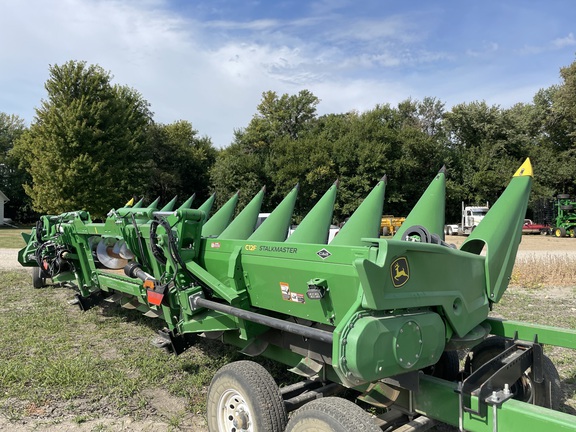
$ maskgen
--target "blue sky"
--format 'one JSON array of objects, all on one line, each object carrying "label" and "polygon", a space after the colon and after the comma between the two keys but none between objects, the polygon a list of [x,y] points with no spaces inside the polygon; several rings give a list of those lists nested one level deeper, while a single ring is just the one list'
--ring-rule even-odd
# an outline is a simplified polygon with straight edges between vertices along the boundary
[{"label": "blue sky", "polygon": [[234,129],[245,127],[253,116],[263,91],[294,94],[307,88],[320,98],[318,114],[368,110],[378,104],[395,104],[408,98],[419,100],[429,96],[444,102],[447,109],[456,104],[482,100],[505,108],[519,102],[530,103],[537,90],[561,83],[559,70],[576,60],[576,4],[571,0],[525,1],[434,1],[320,0],[316,1],[164,0],[0,0],[0,111],[21,116],[29,125],[46,94],[44,87],[50,65],[80,60],[99,65],[112,74],[114,83],[134,87],[150,103],[156,122],[169,123],[182,119],[190,121],[200,134],[210,136],[217,147],[231,144]]}]

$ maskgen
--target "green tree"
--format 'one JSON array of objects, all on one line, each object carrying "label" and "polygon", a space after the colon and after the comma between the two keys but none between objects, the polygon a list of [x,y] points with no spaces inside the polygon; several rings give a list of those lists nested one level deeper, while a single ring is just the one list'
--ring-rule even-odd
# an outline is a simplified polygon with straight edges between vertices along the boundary
[{"label": "green tree", "polygon": [[283,94],[280,98],[275,92],[271,91],[263,93],[262,100],[258,107],[259,115],[256,115],[253,120],[257,122],[261,121],[268,125],[267,129],[271,132],[272,136],[288,136],[293,139],[297,139],[301,132],[306,129],[309,122],[315,118],[316,114],[316,107],[320,100],[308,90],[302,90],[296,95]]},{"label": "green tree", "polygon": [[456,105],[450,112],[446,113],[444,126],[450,139],[448,145],[452,154],[450,170],[451,180],[449,184],[448,193],[451,207],[456,208],[461,200],[470,203],[494,202],[510,179],[510,173],[515,171],[519,162],[528,156],[528,150],[524,147],[525,142],[518,138],[513,118],[498,106],[489,106],[484,102],[471,102],[473,103]]},{"label": "green tree", "polygon": [[207,198],[209,194],[210,180],[209,172],[216,159],[217,151],[208,137],[200,137],[189,121],[181,120],[167,125],[155,124],[150,127],[151,158],[153,166],[150,172],[150,185],[147,191],[147,198],[152,199],[159,196],[164,203],[169,200],[177,194],[182,199],[186,199],[195,192],[198,200]]},{"label": "green tree", "polygon": [[111,84],[112,76],[98,65],[88,65],[84,62],[70,61],[61,66],[56,65],[49,67],[49,78],[45,84],[47,97],[36,110],[36,116],[29,130],[15,144],[14,153],[31,176],[32,182],[25,185],[26,193],[32,198],[34,209],[41,212],[58,213],[75,209],[87,209],[95,216],[102,217],[112,208],[121,206],[130,196],[141,195],[147,183],[147,172],[150,168],[147,129],[151,122],[151,113],[146,102],[138,92],[130,88]]},{"label": "green tree", "polygon": [[30,181],[29,175],[23,170],[19,168],[19,161],[11,152],[15,142],[26,130],[24,120],[15,115],[10,115],[0,112],[0,190],[10,199],[5,205],[5,217],[9,217],[16,221],[24,222],[28,221],[36,215],[32,210],[30,198],[24,194],[23,184]]},{"label": "green tree", "polygon": [[541,91],[536,102],[546,109],[546,115],[543,131],[547,138],[547,143],[557,156],[553,159],[556,176],[556,193],[576,193],[576,165],[574,161],[576,157],[576,61],[570,65],[560,69],[560,75],[563,81],[560,85]]},{"label": "green tree", "polygon": [[[285,145],[291,146],[302,137],[316,120],[316,107],[319,102],[318,98],[307,90],[302,90],[296,95],[285,94],[280,96],[271,91],[265,92],[255,114],[246,128],[235,131],[233,144],[220,152],[212,172],[212,179],[217,195],[218,202],[222,203],[240,188],[241,192],[239,206],[246,204],[261,187],[266,186],[268,198],[264,207],[273,208],[283,197],[287,185],[278,186],[273,179],[275,166],[274,160],[276,156],[274,152]],[[288,186],[293,187],[297,179]],[[281,146],[274,143],[283,142]]]}]

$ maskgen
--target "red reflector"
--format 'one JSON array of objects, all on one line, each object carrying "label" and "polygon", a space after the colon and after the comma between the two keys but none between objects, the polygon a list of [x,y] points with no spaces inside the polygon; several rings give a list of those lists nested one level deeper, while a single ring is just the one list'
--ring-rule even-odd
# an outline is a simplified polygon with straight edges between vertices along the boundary
[{"label": "red reflector", "polygon": [[163,298],[164,295],[155,291],[147,290],[147,296],[148,302],[154,305],[160,306],[162,302]]}]

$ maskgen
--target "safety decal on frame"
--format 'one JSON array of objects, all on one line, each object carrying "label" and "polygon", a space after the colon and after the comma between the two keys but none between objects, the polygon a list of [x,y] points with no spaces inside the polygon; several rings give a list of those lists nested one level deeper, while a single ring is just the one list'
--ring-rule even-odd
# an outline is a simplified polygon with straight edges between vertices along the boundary
[{"label": "safety decal on frame", "polygon": [[288,283],[282,282],[280,282],[280,286],[283,300],[285,300],[290,301],[291,297],[290,293],[291,295],[290,289]]},{"label": "safety decal on frame", "polygon": [[305,303],[304,296],[304,294],[291,292],[291,301],[301,303]]},{"label": "safety decal on frame", "polygon": [[280,282],[280,286],[282,295],[282,299],[288,301],[300,303],[305,303],[305,299],[304,294],[292,292],[291,291],[288,283],[284,282]]}]

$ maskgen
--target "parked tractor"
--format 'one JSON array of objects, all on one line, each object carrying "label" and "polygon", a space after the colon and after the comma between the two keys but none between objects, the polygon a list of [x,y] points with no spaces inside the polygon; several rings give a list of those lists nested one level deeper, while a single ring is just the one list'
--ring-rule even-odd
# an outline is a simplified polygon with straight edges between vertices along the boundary
[{"label": "parked tractor", "polygon": [[572,201],[569,194],[559,194],[555,203],[556,209],[556,215],[555,226],[552,230],[553,235],[557,237],[563,237],[568,236],[573,238],[576,237],[576,201]]},{"label": "parked tractor", "polygon": [[[111,210],[103,223],[94,222],[85,210],[42,217],[30,234],[24,235],[27,245],[19,253],[19,263],[33,269],[35,288],[51,282],[74,282],[78,304],[84,311],[105,299],[166,322],[155,345],[180,355],[204,336],[236,346],[248,357],[263,356],[283,363],[302,379],[280,389],[271,374],[251,359],[227,364],[216,373],[207,392],[207,423],[211,432],[352,431],[413,430],[442,422],[473,431],[549,430],[576,431],[576,417],[558,411],[561,394],[557,370],[543,351],[543,344],[576,349],[576,331],[488,317],[493,304],[501,300],[511,276],[532,183],[532,167],[528,159],[513,176],[507,188],[459,249],[444,241],[445,171],[439,171],[392,238],[379,237],[387,179],[381,179],[334,238],[327,243],[338,184],[327,191],[287,239],[298,189],[297,185],[255,230],[265,190],[261,190],[236,216],[237,193],[211,216],[214,196],[195,209],[190,198],[177,208],[175,199],[160,208],[157,201],[145,207],[142,202]],[[458,358],[468,352],[463,370]]]}]

